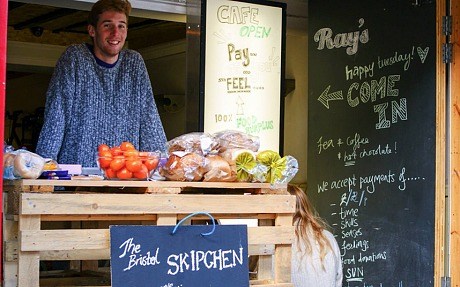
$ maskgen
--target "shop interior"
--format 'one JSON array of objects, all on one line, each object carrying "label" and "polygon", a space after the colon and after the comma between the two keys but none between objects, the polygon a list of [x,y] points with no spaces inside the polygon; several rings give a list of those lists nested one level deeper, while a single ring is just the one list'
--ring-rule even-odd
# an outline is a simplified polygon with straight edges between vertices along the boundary
[{"label": "shop interior", "polygon": [[[89,42],[86,20],[88,11],[36,4],[8,1],[8,46],[5,133],[5,140],[7,144],[17,148],[24,147],[33,151],[41,128],[47,87],[52,73],[55,62],[66,46],[75,43]],[[183,111],[185,107],[185,67],[186,33],[184,17],[177,15],[170,15],[166,17],[147,18],[147,17],[131,16],[129,20],[129,30],[127,42],[127,47],[139,51],[144,57],[151,79],[156,101],[168,138],[172,138],[183,133],[185,128],[181,123],[185,122]],[[175,124],[167,124],[173,120]],[[152,13],[151,17],[156,16]]]}]

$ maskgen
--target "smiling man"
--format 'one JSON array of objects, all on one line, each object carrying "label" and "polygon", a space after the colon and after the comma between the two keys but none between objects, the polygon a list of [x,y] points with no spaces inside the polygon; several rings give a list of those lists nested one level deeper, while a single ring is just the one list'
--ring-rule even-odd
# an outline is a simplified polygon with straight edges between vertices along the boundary
[{"label": "smiling man", "polygon": [[129,15],[132,6],[127,0],[100,0],[93,5],[88,17],[88,33],[92,40],[92,44],[84,43],[69,46],[57,62],[47,93],[44,124],[38,142],[36,152],[44,157],[56,160],[61,164],[80,164],[84,167],[96,167],[97,146],[102,143],[115,147],[125,140],[133,143],[137,149],[144,151],[165,151],[166,136],[154,100],[150,79],[144,61],[138,52],[123,48],[127,37]]}]

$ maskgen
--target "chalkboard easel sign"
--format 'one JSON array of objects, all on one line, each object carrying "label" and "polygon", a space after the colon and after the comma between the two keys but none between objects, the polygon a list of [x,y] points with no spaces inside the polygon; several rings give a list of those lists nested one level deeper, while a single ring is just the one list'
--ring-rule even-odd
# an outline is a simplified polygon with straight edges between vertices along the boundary
[{"label": "chalkboard easel sign", "polygon": [[215,225],[214,230],[210,232],[211,226],[205,225],[196,225],[182,226],[176,230],[173,226],[134,226],[110,226],[111,254],[111,274],[113,287],[178,287],[217,286],[222,287],[249,286],[247,225]]},{"label": "chalkboard easel sign", "polygon": [[308,193],[321,216],[331,225],[341,250],[344,277],[343,286],[350,287],[432,287],[434,278],[435,159],[436,101],[436,1],[413,1],[311,0],[309,4],[308,63],[309,77],[308,108]]}]

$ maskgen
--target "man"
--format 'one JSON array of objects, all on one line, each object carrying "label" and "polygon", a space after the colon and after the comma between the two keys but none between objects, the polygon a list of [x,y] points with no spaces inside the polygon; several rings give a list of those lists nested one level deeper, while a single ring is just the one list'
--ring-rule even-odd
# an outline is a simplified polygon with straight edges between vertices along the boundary
[{"label": "man", "polygon": [[93,5],[88,18],[88,32],[92,40],[92,45],[84,43],[69,46],[57,62],[47,93],[44,124],[35,151],[43,157],[55,159],[61,164],[80,164],[84,167],[96,167],[97,147],[103,143],[114,147],[124,141],[132,142],[140,151],[165,151],[166,136],[154,100],[150,80],[144,61],[139,53],[128,49],[123,49],[127,35],[128,21],[131,5],[127,0],[100,0]]}]

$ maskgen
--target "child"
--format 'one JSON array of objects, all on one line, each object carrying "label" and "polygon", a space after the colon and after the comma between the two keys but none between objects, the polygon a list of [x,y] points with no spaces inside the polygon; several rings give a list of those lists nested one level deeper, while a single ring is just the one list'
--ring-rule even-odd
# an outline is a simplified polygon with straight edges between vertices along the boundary
[{"label": "child", "polygon": [[292,185],[288,185],[288,190],[290,194],[296,196],[296,211],[294,215],[293,222],[296,236],[292,248],[292,255],[291,274],[292,282],[295,287],[342,287],[342,266],[339,247],[337,242],[332,234],[326,230],[327,225],[323,219],[321,219],[311,204],[305,192],[299,187]]}]

